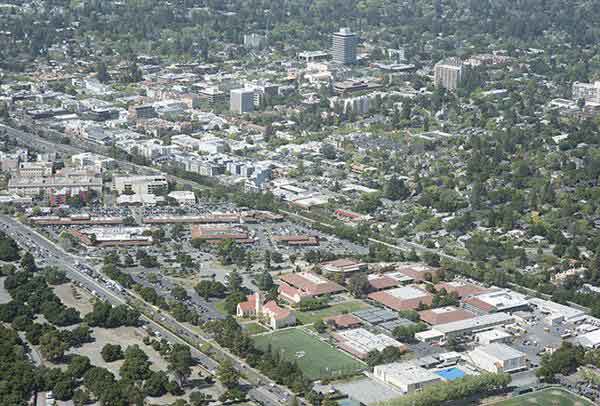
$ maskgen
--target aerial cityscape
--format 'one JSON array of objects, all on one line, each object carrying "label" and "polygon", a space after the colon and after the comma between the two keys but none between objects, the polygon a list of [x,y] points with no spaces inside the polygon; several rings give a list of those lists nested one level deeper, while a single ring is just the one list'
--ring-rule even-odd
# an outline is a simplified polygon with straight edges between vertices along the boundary
[{"label": "aerial cityscape", "polygon": [[600,2],[592,0],[132,0],[6,0],[0,4],[0,392],[0,406],[442,406],[495,405],[600,406]]}]

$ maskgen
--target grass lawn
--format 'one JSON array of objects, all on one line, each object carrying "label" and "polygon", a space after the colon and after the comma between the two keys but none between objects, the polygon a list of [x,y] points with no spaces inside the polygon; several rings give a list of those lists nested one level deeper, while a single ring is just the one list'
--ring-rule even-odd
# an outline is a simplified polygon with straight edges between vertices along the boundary
[{"label": "grass lawn", "polygon": [[215,307],[217,311],[226,316],[229,315],[227,311],[225,309],[225,300],[222,300],[215,303]]},{"label": "grass lawn", "polygon": [[309,379],[314,380],[332,376],[349,374],[354,373],[365,367],[363,363],[319,340],[320,339],[309,334],[298,328],[294,328],[275,332],[271,334],[262,335],[253,337],[254,342],[257,347],[265,352],[270,344],[272,351],[279,351],[282,356],[291,361],[295,361],[304,373]]},{"label": "grass lawn", "polygon": [[251,323],[247,323],[243,324],[243,329],[246,334],[251,335],[262,333],[268,331],[266,328],[259,324],[255,322],[249,322]]},{"label": "grass lawn", "polygon": [[523,405],[536,406],[536,405],[543,406],[593,406],[592,402],[577,396],[563,389],[557,388],[552,388],[544,390],[515,397],[515,398],[491,404],[488,406],[519,406]]},{"label": "grass lawn", "polygon": [[369,305],[358,301],[350,302],[338,304],[333,305],[322,309],[311,311],[298,311],[296,314],[297,320],[303,324],[308,324],[313,323],[317,321],[326,317],[338,315],[344,313],[349,313],[366,308]]}]

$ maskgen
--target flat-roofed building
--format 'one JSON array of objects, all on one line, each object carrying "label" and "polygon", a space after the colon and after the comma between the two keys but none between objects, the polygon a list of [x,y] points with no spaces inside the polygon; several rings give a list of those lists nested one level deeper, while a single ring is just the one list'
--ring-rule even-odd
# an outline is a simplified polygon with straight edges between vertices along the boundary
[{"label": "flat-roofed building", "polygon": [[405,395],[422,389],[429,385],[442,382],[441,376],[412,362],[397,362],[395,363],[387,364],[375,366],[373,373],[374,377],[386,383],[394,386],[401,390]]},{"label": "flat-roofed building", "polygon": [[196,203],[196,197],[194,192],[192,191],[173,191],[168,194],[168,197],[174,199],[178,204],[183,205],[192,205]]},{"label": "flat-roofed building", "polygon": [[332,35],[332,51],[333,61],[340,64],[348,65],[356,63],[356,50],[358,42],[358,38],[356,34],[351,32],[349,28],[341,28],[340,31]]},{"label": "flat-roofed building", "polygon": [[412,309],[415,310],[424,305],[429,306],[432,304],[433,299],[433,295],[423,289],[416,286],[411,285],[388,290],[375,292],[368,295],[369,299],[374,300],[393,310],[399,311]]},{"label": "flat-roofed building", "polygon": [[402,274],[412,278],[416,281],[424,281],[430,278],[439,273],[439,269],[431,267],[427,265],[421,264],[405,264],[397,267],[396,271]]},{"label": "flat-roofed building", "polygon": [[420,319],[430,325],[436,325],[459,321],[469,319],[475,317],[475,314],[472,313],[463,309],[460,309],[453,306],[444,307],[426,310],[419,312]]},{"label": "flat-roofed building", "polygon": [[435,285],[435,287],[438,292],[443,289],[448,293],[454,293],[460,298],[477,295],[484,293],[489,290],[485,288],[471,283],[469,283],[458,281],[453,281],[449,282],[442,282]]},{"label": "flat-roofed building", "polygon": [[405,345],[390,337],[384,334],[374,334],[363,328],[355,328],[334,333],[334,336],[337,341],[338,346],[359,358],[365,359],[371,351],[380,351],[380,352],[389,347],[395,347],[403,351],[407,349]]},{"label": "flat-roofed building", "polygon": [[168,190],[168,182],[165,176],[161,175],[154,175],[150,176],[113,177],[113,190],[120,194],[161,194]]},{"label": "flat-roofed building", "polygon": [[8,188],[9,193],[15,193],[22,196],[36,196],[42,194],[49,194],[56,190],[66,189],[64,188],[91,191],[100,194],[102,190],[103,181],[101,177],[79,176],[60,176],[38,177],[30,177],[14,176],[9,179]]},{"label": "flat-roofed building", "polygon": [[600,348],[600,329],[598,329],[581,335],[577,337],[577,343],[586,348],[595,349]]},{"label": "flat-roofed building", "polygon": [[486,331],[475,334],[475,340],[481,345],[485,345],[495,343],[506,343],[510,342],[513,336],[509,333],[501,329],[494,329]]},{"label": "flat-roofed building", "polygon": [[463,78],[464,70],[462,62],[457,58],[451,58],[447,60],[438,62],[434,68],[434,82],[436,86],[451,90],[456,90],[460,84]]},{"label": "flat-roofed building", "polygon": [[520,371],[528,368],[528,364],[526,354],[519,351],[511,347],[501,343],[494,343],[478,347],[468,353],[468,359],[477,367],[488,372],[495,373],[507,373]]},{"label": "flat-roofed building", "polygon": [[488,314],[464,320],[438,325],[433,328],[432,331],[439,333],[446,339],[488,330],[495,327],[507,325],[514,322],[514,317],[506,313],[499,312],[499,313]]},{"label": "flat-roofed building", "polygon": [[366,270],[368,266],[366,263],[349,258],[343,258],[335,260],[321,263],[321,268],[324,272],[339,273],[351,273]]},{"label": "flat-roofed building", "polygon": [[206,241],[210,243],[218,243],[225,240],[232,240],[239,243],[250,243],[254,242],[245,229],[239,226],[221,225],[213,225],[209,226],[197,224],[193,224],[192,227],[192,239]]},{"label": "flat-roofed building", "polygon": [[230,111],[238,114],[242,114],[249,113],[254,111],[254,97],[255,91],[252,89],[243,88],[241,89],[234,89],[230,91]]},{"label": "flat-roofed building", "polygon": [[514,312],[529,309],[529,304],[524,295],[508,289],[502,289],[473,296],[463,300],[465,307],[466,308],[479,314],[483,314],[499,312]]}]

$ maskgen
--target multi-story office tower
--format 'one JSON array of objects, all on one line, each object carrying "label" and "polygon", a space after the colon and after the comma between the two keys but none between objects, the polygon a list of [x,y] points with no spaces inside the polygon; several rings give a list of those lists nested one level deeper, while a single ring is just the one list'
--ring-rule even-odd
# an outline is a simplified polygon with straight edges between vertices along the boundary
[{"label": "multi-story office tower", "polygon": [[254,111],[254,89],[242,88],[244,89],[237,89],[231,90],[230,95],[230,111],[239,114],[243,114],[248,113]]},{"label": "multi-story office tower", "polygon": [[358,41],[357,35],[349,30],[349,28],[341,28],[339,32],[333,34],[332,39],[332,51],[333,61],[337,63],[347,65],[356,63],[356,49]]},{"label": "multi-story office tower", "polygon": [[434,68],[434,82],[436,86],[440,86],[449,90],[456,90],[461,82],[463,76],[464,70],[462,62],[457,58],[450,58],[450,59],[438,62]]}]

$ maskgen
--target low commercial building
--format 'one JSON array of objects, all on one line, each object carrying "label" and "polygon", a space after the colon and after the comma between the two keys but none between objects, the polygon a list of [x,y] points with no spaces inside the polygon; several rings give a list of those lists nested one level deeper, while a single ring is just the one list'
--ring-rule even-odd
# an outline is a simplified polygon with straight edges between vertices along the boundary
[{"label": "low commercial building", "polygon": [[463,302],[466,308],[479,314],[486,314],[498,312],[512,312],[530,309],[529,308],[529,304],[524,295],[521,294],[508,289],[502,289],[473,296],[466,299]]},{"label": "low commercial building", "polygon": [[448,282],[442,282],[435,285],[435,287],[438,292],[444,289],[448,294],[452,293],[456,294],[459,298],[463,298],[476,295],[483,294],[489,290],[485,288],[471,283],[469,283],[458,281],[452,281]]},{"label": "low commercial building", "polygon": [[488,372],[495,373],[506,373],[515,372],[527,369],[528,365],[526,354],[504,344],[500,343],[494,343],[478,347],[468,353],[468,359],[477,367]]},{"label": "low commercial building", "polygon": [[161,194],[168,190],[168,182],[165,176],[159,175],[155,175],[151,176],[142,176],[120,177],[115,177],[113,180],[113,190],[120,194]]},{"label": "low commercial building", "polygon": [[442,382],[442,377],[435,373],[419,366],[411,362],[395,363],[387,364],[375,366],[373,373],[374,377],[386,383],[394,386],[401,390],[404,394],[409,394],[422,389],[429,385]]},{"label": "low commercial building", "polygon": [[153,244],[153,237],[144,234],[147,228],[143,227],[124,227],[114,228],[94,227],[82,230],[68,230],[69,233],[83,244],[88,246],[107,247],[130,246],[144,246]]},{"label": "low commercial building", "polygon": [[594,349],[600,348],[600,329],[598,329],[581,335],[577,337],[577,342],[585,348]]},{"label": "low commercial building", "polygon": [[162,196],[158,196],[153,194],[121,194],[116,200],[117,205],[122,206],[154,206],[165,203],[166,199]]},{"label": "low commercial building", "polygon": [[420,281],[419,282],[427,280],[439,273],[439,269],[431,267],[427,265],[421,264],[410,264],[406,265],[402,265],[397,267],[397,272],[412,278],[416,281]]},{"label": "low commercial building", "polygon": [[[495,327],[507,325],[514,322],[514,317],[506,313],[499,312],[501,313],[496,313],[484,315],[468,319],[435,326],[431,331],[430,335],[436,334],[444,339],[452,338],[483,331],[491,329]],[[421,333],[417,333],[416,338],[419,339]]]},{"label": "low commercial building", "polygon": [[211,243],[218,243],[225,240],[232,240],[238,243],[251,243],[255,241],[249,236],[248,232],[243,228],[238,226],[214,225],[216,226],[192,225],[192,240],[202,240]]},{"label": "low commercial building", "polygon": [[361,359],[366,359],[370,351],[382,351],[389,347],[395,347],[403,351],[407,349],[405,345],[390,337],[384,334],[374,334],[363,328],[356,328],[335,333],[334,337],[337,341],[340,348],[345,350],[357,357]]},{"label": "low commercial building", "polygon": [[291,273],[278,276],[280,282],[279,291],[280,296],[285,300],[291,303],[299,303],[305,299],[318,297],[320,296],[338,293],[344,291],[344,288],[340,285],[316,274],[311,272],[303,272],[299,273]]},{"label": "low commercial building", "polygon": [[53,171],[53,162],[41,161],[34,162],[20,162],[18,170],[18,176],[27,177],[47,177],[52,175]]},{"label": "low commercial building", "polygon": [[460,309],[453,306],[447,306],[445,307],[431,309],[419,312],[420,319],[430,325],[436,325],[465,320],[475,317],[475,314],[472,313],[463,309]]},{"label": "low commercial building", "polygon": [[431,306],[433,299],[433,295],[421,288],[411,285],[383,291],[375,292],[368,295],[369,299],[376,301],[393,310],[397,311],[408,310],[410,309],[415,310],[424,305]]},{"label": "low commercial building", "polygon": [[9,180],[8,187],[9,193],[15,193],[22,196],[37,196],[43,194],[48,194],[55,190],[60,190],[66,188],[72,189],[92,191],[99,194],[102,192],[102,188],[103,182],[101,177],[77,176],[60,176],[38,177],[30,177],[14,176]]},{"label": "low commercial building", "polygon": [[319,246],[319,236],[301,235],[284,235],[282,236],[274,236],[273,241],[277,244],[283,245],[291,247],[306,246]]},{"label": "low commercial building", "polygon": [[495,343],[503,343],[505,344],[511,341],[513,336],[509,333],[503,330],[499,329],[495,329],[486,331],[475,334],[475,340],[481,345],[485,345]]},{"label": "low commercial building", "polygon": [[173,199],[180,205],[192,205],[196,203],[196,197],[194,192],[190,191],[173,191],[168,194],[169,198]]},{"label": "low commercial building", "polygon": [[355,329],[361,327],[362,321],[357,317],[351,314],[342,314],[325,318],[324,321],[327,325],[336,330],[349,329]]},{"label": "low commercial building", "polygon": [[367,270],[368,266],[366,263],[349,258],[343,258],[335,260],[321,263],[321,268],[324,272],[339,273],[344,273],[344,274]]}]

